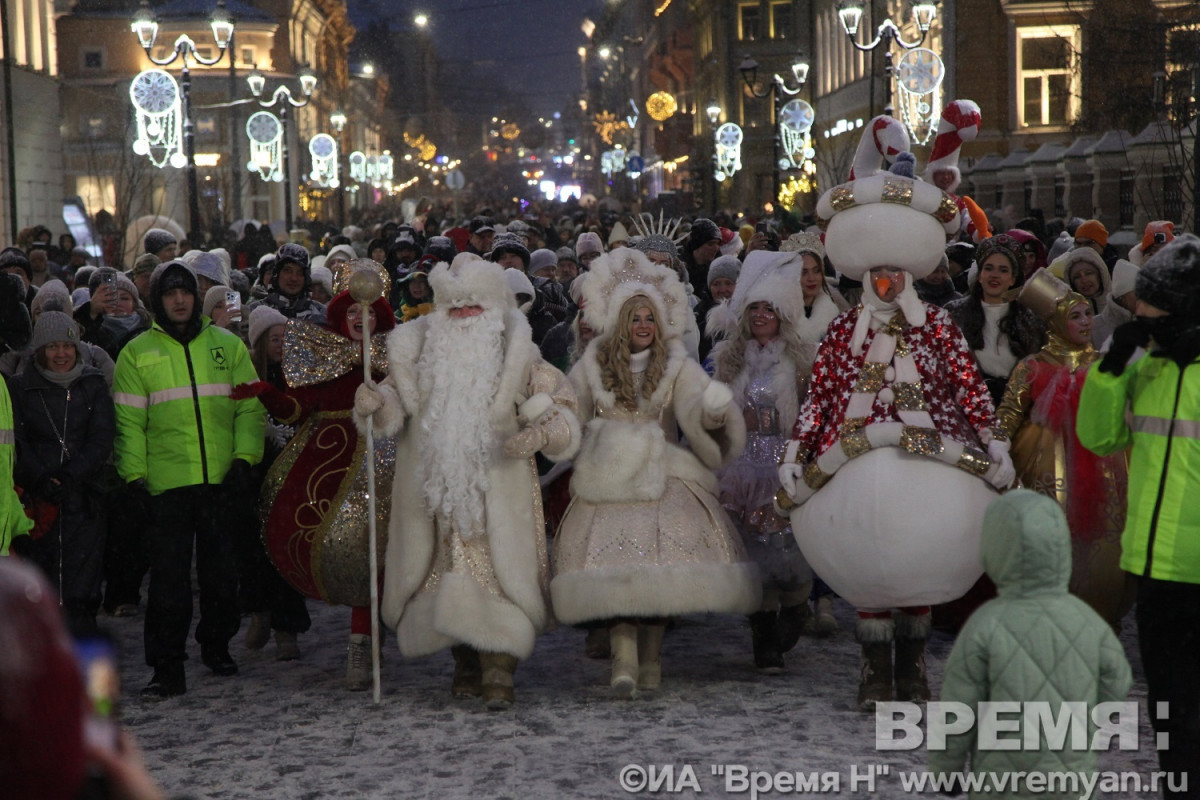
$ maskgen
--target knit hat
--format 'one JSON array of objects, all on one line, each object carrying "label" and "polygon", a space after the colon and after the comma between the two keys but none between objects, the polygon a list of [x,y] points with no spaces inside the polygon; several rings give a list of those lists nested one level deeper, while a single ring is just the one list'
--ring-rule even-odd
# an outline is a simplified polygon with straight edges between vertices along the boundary
[{"label": "knit hat", "polygon": [[1107,246],[1109,233],[1105,226],[1099,220],[1093,219],[1089,219],[1077,228],[1075,232],[1075,239],[1088,239],[1094,241],[1102,247]]},{"label": "knit hat", "polygon": [[1053,262],[1064,253],[1070,250],[1074,245],[1073,236],[1064,229],[1056,238],[1052,243],[1048,251],[1047,256],[1048,262]]},{"label": "knit hat", "polygon": [[555,253],[548,249],[542,248],[534,251],[530,256],[526,272],[530,275],[537,276],[540,271],[548,268],[552,268],[557,266],[558,259]]},{"label": "knit hat", "polygon": [[202,315],[210,317],[217,306],[225,304],[225,296],[228,288],[223,285],[218,284],[209,288],[204,297],[202,305]]},{"label": "knit hat", "polygon": [[599,235],[589,231],[580,233],[576,241],[575,252],[577,256],[581,257],[586,254],[591,253],[603,254],[605,251]]},{"label": "knit hat", "polygon": [[314,287],[320,285],[327,291],[332,298],[333,293],[334,277],[332,271],[326,267],[322,265],[311,267],[311,283]]},{"label": "knit hat", "polygon": [[432,236],[427,240],[425,253],[434,255],[437,262],[444,261],[448,263],[452,261],[457,254],[458,250],[454,242],[450,237],[444,236]]},{"label": "knit hat", "polygon": [[1130,261],[1123,259],[1118,259],[1114,265],[1111,286],[1111,297],[1116,298],[1134,290],[1139,268]]},{"label": "knit hat", "polygon": [[34,296],[30,305],[30,311],[35,316],[51,310],[69,313],[73,312],[73,305],[71,292],[61,280],[51,280],[42,285]]},{"label": "knit hat", "polygon": [[1141,243],[1141,248],[1143,252],[1152,246],[1157,243],[1171,243],[1174,239],[1174,223],[1170,221],[1160,220],[1158,221],[1152,221],[1147,224],[1145,230]]},{"label": "knit hat", "polygon": [[31,325],[29,311],[24,302],[26,289],[24,282],[18,276],[0,272],[0,341],[15,349],[23,349],[31,335]]},{"label": "knit hat", "polygon": [[308,250],[301,245],[289,242],[280,246],[275,255],[276,264],[275,269],[277,272],[286,263],[290,262],[300,265],[307,275],[309,271],[310,261],[310,256]]},{"label": "knit hat", "polygon": [[340,259],[348,262],[358,258],[357,254],[352,246],[344,244],[340,244],[330,249],[326,258],[326,263],[332,260]]},{"label": "knit hat", "polygon": [[514,253],[520,257],[525,268],[528,269],[531,257],[522,237],[516,234],[504,233],[495,235],[492,249],[488,255],[488,260],[495,262],[502,255],[506,253]]},{"label": "knit hat", "polygon": [[1135,289],[1138,299],[1171,315],[1185,316],[1194,321],[1200,318],[1200,239],[1190,234],[1181,234],[1172,242],[1148,259],[1136,278]]},{"label": "knit hat", "polygon": [[197,277],[203,277],[218,285],[225,286],[227,278],[222,269],[220,257],[210,252],[201,252],[191,260],[190,264]]},{"label": "knit hat", "polygon": [[709,287],[719,278],[725,278],[736,284],[743,264],[735,256],[723,255],[713,260],[710,264],[707,277]]},{"label": "knit hat", "polygon": [[254,348],[263,334],[276,325],[287,324],[287,319],[281,312],[267,305],[261,305],[254,308],[249,317],[249,328],[248,339],[250,347]]},{"label": "knit hat", "polygon": [[554,252],[558,262],[569,261],[573,263],[577,263],[577,259],[576,252],[568,246],[561,246]]},{"label": "knit hat", "polygon": [[91,288],[90,278],[101,268],[90,266],[82,266],[75,272],[74,279],[74,285],[77,287],[86,287]]},{"label": "knit hat", "polygon": [[33,336],[29,347],[35,351],[51,343],[63,341],[70,342],[78,348],[80,340],[80,334],[79,327],[70,314],[60,311],[44,311],[39,317],[33,329]]},{"label": "knit hat", "polygon": [[19,267],[25,272],[27,279],[32,280],[32,267],[24,251],[16,247],[7,247],[0,251],[0,271],[4,271],[13,267]]},{"label": "knit hat", "polygon": [[82,287],[74,290],[71,294],[73,309],[77,311],[90,301],[90,293],[88,289]]},{"label": "knit hat", "polygon": [[692,251],[706,243],[715,240],[721,243],[722,235],[719,226],[711,220],[704,218],[700,218],[693,221],[688,236],[688,250]]},{"label": "knit hat", "polygon": [[175,236],[166,230],[159,228],[150,228],[143,237],[143,249],[145,253],[152,254],[156,254],[165,248],[173,244],[177,244],[177,240]]},{"label": "knit hat", "polygon": [[131,273],[133,279],[142,274],[152,273],[161,261],[154,253],[145,253],[137,258],[134,263]]}]

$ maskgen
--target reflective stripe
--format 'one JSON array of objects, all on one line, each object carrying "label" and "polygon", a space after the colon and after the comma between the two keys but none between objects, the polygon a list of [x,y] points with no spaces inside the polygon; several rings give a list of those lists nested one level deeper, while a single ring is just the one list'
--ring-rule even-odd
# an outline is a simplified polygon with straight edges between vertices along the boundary
[{"label": "reflective stripe", "polygon": [[1132,427],[1135,432],[1163,436],[1169,435],[1186,438],[1200,439],[1200,421],[1176,419],[1172,430],[1171,420],[1159,417],[1147,416],[1135,416]]},{"label": "reflective stripe", "polygon": [[[186,386],[173,388],[150,393],[148,400],[150,406],[173,400],[193,399],[193,387]],[[201,384],[194,387],[197,397],[228,397],[232,390],[232,386],[228,383],[215,383],[213,384]]]},{"label": "reflective stripe", "polygon": [[0,445],[11,445],[15,444],[15,440],[14,431],[11,429],[0,429]]},{"label": "reflective stripe", "polygon": [[118,405],[123,405],[140,409],[144,409],[148,407],[149,403],[147,397],[139,395],[121,392],[116,392],[113,396],[114,403]]}]

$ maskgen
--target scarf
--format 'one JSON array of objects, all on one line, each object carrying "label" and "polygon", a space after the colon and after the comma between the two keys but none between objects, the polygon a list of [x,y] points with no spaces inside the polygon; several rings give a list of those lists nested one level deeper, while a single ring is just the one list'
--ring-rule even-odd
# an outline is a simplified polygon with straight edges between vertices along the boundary
[{"label": "scarf", "polygon": [[80,376],[85,367],[83,360],[83,354],[77,350],[78,355],[75,366],[66,372],[57,372],[44,368],[35,361],[35,366],[38,372],[48,381],[52,384],[60,388],[69,388],[74,381]]},{"label": "scarf", "polygon": [[854,329],[851,345],[851,353],[856,354],[862,351],[868,331],[877,330],[890,322],[898,310],[903,313],[905,321],[912,327],[922,327],[927,319],[924,305],[915,291],[911,274],[907,273],[906,287],[890,302],[884,302],[877,295],[871,280],[864,280],[861,299],[862,307]]}]

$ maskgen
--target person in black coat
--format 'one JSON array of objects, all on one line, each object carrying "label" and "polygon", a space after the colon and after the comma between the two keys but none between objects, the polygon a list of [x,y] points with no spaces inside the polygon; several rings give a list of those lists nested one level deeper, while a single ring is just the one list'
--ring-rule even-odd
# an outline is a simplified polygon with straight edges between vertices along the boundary
[{"label": "person in black coat", "polygon": [[104,471],[112,451],[115,423],[112,397],[101,370],[83,364],[78,325],[64,312],[46,311],[37,319],[31,344],[35,355],[23,372],[10,381],[17,452],[15,482],[36,499],[57,506],[57,516],[44,533],[33,541],[30,555],[58,589],[69,624],[76,630],[93,630],[101,599],[105,537],[104,515],[98,504]]}]

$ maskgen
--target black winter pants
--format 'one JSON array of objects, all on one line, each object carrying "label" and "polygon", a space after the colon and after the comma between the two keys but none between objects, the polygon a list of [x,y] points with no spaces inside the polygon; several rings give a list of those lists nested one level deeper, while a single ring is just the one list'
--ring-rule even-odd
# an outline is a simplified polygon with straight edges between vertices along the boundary
[{"label": "black winter pants", "polygon": [[193,546],[195,550],[200,599],[200,618],[194,638],[203,646],[226,647],[239,628],[237,569],[235,555],[235,534],[228,518],[228,492],[221,487],[201,485],[169,490],[151,499],[152,521],[145,541],[150,567],[150,576],[144,638],[146,662],[152,668],[186,659],[186,641],[193,613],[192,586],[190,581]]},{"label": "black winter pants", "polygon": [[[1200,797],[1200,703],[1200,585],[1143,578],[1139,579],[1136,615],[1140,652],[1147,680],[1149,711],[1155,731],[1169,735],[1168,749],[1159,751],[1160,769],[1171,773],[1176,787],[1182,788],[1179,775],[1187,773],[1186,791],[1163,793],[1169,797]],[[1164,720],[1155,713],[1159,702],[1168,703],[1168,714]]]}]

